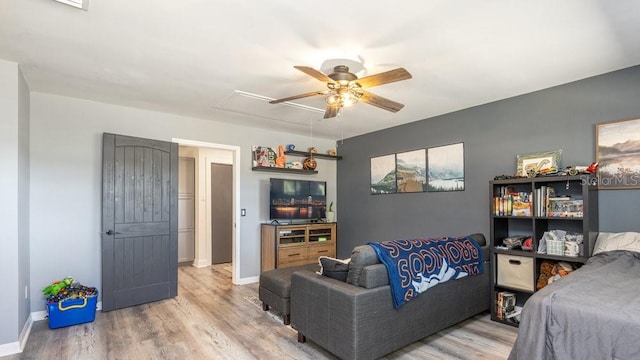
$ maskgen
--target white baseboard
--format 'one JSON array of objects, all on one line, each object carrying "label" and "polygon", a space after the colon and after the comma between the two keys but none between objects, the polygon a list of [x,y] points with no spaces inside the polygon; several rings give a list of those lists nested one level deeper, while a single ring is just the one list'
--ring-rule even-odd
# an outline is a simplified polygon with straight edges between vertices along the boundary
[{"label": "white baseboard", "polygon": [[10,343],[6,344],[0,344],[0,357],[20,353],[23,351],[30,334],[34,320],[32,315],[30,315],[27,320],[20,334],[17,342]]},{"label": "white baseboard", "polygon": [[257,283],[259,280],[259,276],[255,276],[253,277],[241,278],[237,280],[237,282],[233,284],[235,285],[244,285],[253,283]]},{"label": "white baseboard", "polygon": [[0,344],[0,357],[5,356],[16,354],[22,352],[21,347],[19,342],[12,342],[14,343]]},{"label": "white baseboard", "polygon": [[197,259],[193,261],[193,266],[199,268],[210,266],[211,266],[211,262],[206,259]]}]

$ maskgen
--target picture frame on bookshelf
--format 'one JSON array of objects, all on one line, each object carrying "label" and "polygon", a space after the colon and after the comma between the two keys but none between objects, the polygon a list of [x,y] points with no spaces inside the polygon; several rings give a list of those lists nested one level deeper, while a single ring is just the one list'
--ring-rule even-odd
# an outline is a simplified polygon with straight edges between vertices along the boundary
[{"label": "picture frame on bookshelf", "polygon": [[526,177],[533,177],[539,174],[552,173],[557,172],[561,165],[562,149],[557,150],[517,155],[517,162],[516,175]]},{"label": "picture frame on bookshelf", "polygon": [[599,179],[598,184],[598,189],[635,189],[640,188],[640,118],[631,119],[615,120],[596,124],[596,161],[598,164]]}]

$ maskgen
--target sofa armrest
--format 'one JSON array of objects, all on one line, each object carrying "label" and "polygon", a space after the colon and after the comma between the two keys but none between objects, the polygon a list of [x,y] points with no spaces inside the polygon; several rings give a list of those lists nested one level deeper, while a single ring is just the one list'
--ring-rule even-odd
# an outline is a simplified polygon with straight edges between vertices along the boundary
[{"label": "sofa armrest", "polygon": [[[362,345],[357,343],[359,338],[374,336],[380,326],[384,326],[377,310],[383,308],[393,312],[393,305],[389,285],[370,289],[365,288],[316,274],[296,272],[292,275],[291,288],[291,326],[302,335],[342,358],[359,359],[363,356],[357,352]],[[376,348],[370,349],[372,354],[376,352]]]}]

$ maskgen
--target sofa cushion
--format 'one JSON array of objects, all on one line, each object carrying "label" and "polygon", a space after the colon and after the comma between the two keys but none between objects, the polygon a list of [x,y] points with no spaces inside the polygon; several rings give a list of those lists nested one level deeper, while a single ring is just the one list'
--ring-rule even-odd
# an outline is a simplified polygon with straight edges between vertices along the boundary
[{"label": "sofa cushion", "polygon": [[362,272],[360,279],[360,286],[368,289],[375,288],[380,286],[389,285],[389,279],[387,270],[384,264],[379,263],[379,264],[370,265],[365,267]]},{"label": "sofa cushion", "polygon": [[318,259],[320,266],[319,274],[342,281],[346,281],[349,269],[350,259],[343,260],[330,257],[326,256],[320,256]]},{"label": "sofa cushion", "polygon": [[354,248],[351,255],[351,260],[348,273],[347,280],[348,283],[360,286],[361,284],[360,280],[363,270],[366,266],[375,264],[380,263],[374,249],[368,245],[361,245]]}]

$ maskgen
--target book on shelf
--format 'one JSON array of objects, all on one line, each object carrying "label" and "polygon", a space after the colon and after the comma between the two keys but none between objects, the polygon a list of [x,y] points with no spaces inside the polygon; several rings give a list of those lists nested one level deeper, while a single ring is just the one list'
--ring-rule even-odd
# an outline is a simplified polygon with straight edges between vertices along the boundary
[{"label": "book on shelf", "polygon": [[497,293],[496,306],[496,318],[502,320],[506,319],[512,314],[516,311],[516,296],[513,292],[501,291]]},{"label": "book on shelf", "polygon": [[534,198],[535,196],[535,216],[542,217],[546,217],[550,209],[550,203],[549,199],[555,197],[555,189],[549,186],[543,185],[539,187],[541,188],[536,188]]},{"label": "book on shelf", "polygon": [[531,207],[532,205],[531,200],[532,194],[525,192],[519,192],[511,187],[504,186],[497,188],[496,195],[493,199],[494,216],[531,216]]}]

